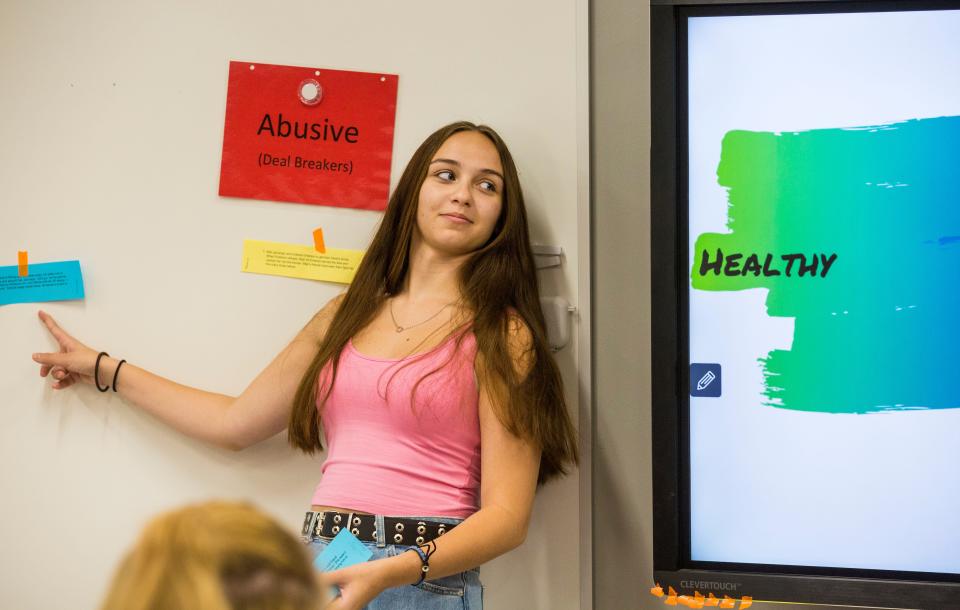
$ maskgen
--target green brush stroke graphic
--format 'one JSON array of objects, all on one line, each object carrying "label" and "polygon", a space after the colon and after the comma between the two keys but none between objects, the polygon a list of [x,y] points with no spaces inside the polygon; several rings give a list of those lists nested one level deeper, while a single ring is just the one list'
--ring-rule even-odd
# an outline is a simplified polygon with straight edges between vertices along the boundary
[{"label": "green brush stroke graphic", "polygon": [[[765,404],[788,409],[835,413],[866,413],[890,410],[960,408],[960,117],[945,117],[854,129],[825,129],[794,133],[731,131],[723,139],[717,182],[729,190],[727,233],[702,233],[696,240],[691,275],[693,289],[715,291],[767,288],[767,315],[796,318],[792,349],[772,351],[760,360],[765,380]],[[796,261],[788,278],[785,255],[804,254],[809,265],[817,256],[817,270],[800,276]],[[729,268],[711,268],[701,275],[703,252],[715,263],[719,248],[727,264],[730,254],[742,254]],[[822,258],[836,255],[824,276]],[[760,268],[747,262],[750,253],[756,254]],[[766,275],[762,267],[769,253],[770,259]]]}]

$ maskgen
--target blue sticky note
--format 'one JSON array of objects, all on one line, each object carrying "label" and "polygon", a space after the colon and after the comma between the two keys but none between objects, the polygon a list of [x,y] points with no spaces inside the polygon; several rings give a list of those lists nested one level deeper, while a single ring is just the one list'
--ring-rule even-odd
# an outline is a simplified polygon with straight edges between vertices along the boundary
[{"label": "blue sticky note", "polygon": [[82,299],[84,298],[83,280],[79,260],[57,262],[28,264],[28,276],[19,276],[17,265],[0,267],[0,305],[10,304]]},{"label": "blue sticky note", "polygon": [[[315,567],[324,572],[336,570],[367,561],[372,557],[373,553],[367,548],[347,529],[342,529],[314,561]],[[335,587],[330,596],[335,597],[339,595],[339,591]]]}]

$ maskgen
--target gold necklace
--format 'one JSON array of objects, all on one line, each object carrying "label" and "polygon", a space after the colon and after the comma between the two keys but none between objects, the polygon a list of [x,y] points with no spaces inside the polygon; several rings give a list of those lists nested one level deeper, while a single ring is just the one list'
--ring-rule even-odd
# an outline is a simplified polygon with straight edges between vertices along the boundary
[{"label": "gold necklace", "polygon": [[422,321],[408,326],[401,326],[397,321],[393,309],[393,298],[391,298],[388,303],[389,312],[395,328],[395,332],[399,334],[405,331],[422,325],[434,319],[449,306],[453,305],[456,301],[451,302],[446,304],[434,314]]}]

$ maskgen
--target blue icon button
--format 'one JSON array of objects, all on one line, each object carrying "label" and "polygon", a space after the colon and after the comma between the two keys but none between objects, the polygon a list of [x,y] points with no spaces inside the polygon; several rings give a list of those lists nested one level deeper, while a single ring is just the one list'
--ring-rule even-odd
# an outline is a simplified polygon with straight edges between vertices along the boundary
[{"label": "blue icon button", "polygon": [[721,368],[720,364],[712,363],[690,363],[690,395],[696,397],[721,397]]}]

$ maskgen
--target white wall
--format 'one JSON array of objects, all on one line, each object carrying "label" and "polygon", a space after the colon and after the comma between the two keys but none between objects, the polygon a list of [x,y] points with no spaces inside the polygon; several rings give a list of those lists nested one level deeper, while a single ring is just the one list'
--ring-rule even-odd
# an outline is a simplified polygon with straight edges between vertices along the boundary
[{"label": "white wall", "polygon": [[[381,215],[374,212],[217,197],[228,60],[398,73],[400,77],[392,182],[417,144],[439,125],[460,118],[493,124],[510,144],[520,168],[536,242],[561,245],[567,254],[563,269],[543,271],[543,294],[563,296],[581,308],[580,332],[585,332],[588,288],[578,267],[587,254],[585,224],[577,219],[585,208],[585,0],[467,3],[360,1],[345,3],[286,0],[275,2],[69,2],[10,0],[0,3],[0,264],[16,264],[16,250],[28,250],[32,262],[80,259],[86,279],[86,301],[41,305],[81,340],[179,382],[229,394],[238,393],[324,302],[340,290],[334,285],[240,273],[240,250],[243,238],[310,243],[310,230],[323,225],[327,246],[364,249]],[[96,607],[120,554],[152,514],[183,503],[212,497],[249,498],[296,529],[316,484],[320,461],[293,453],[282,435],[244,452],[229,454],[183,437],[110,394],[83,387],[56,394],[39,376],[29,354],[55,346],[36,319],[37,304],[0,306],[0,489],[4,490],[0,526],[0,608],[53,610]],[[526,546],[483,567],[487,608],[580,608],[581,572],[589,576],[589,522],[580,519],[579,473],[541,489]],[[558,355],[574,419],[589,422],[588,406],[578,403],[578,384],[589,383],[589,372],[578,368],[578,354],[589,349],[574,332],[574,342]]]}]

